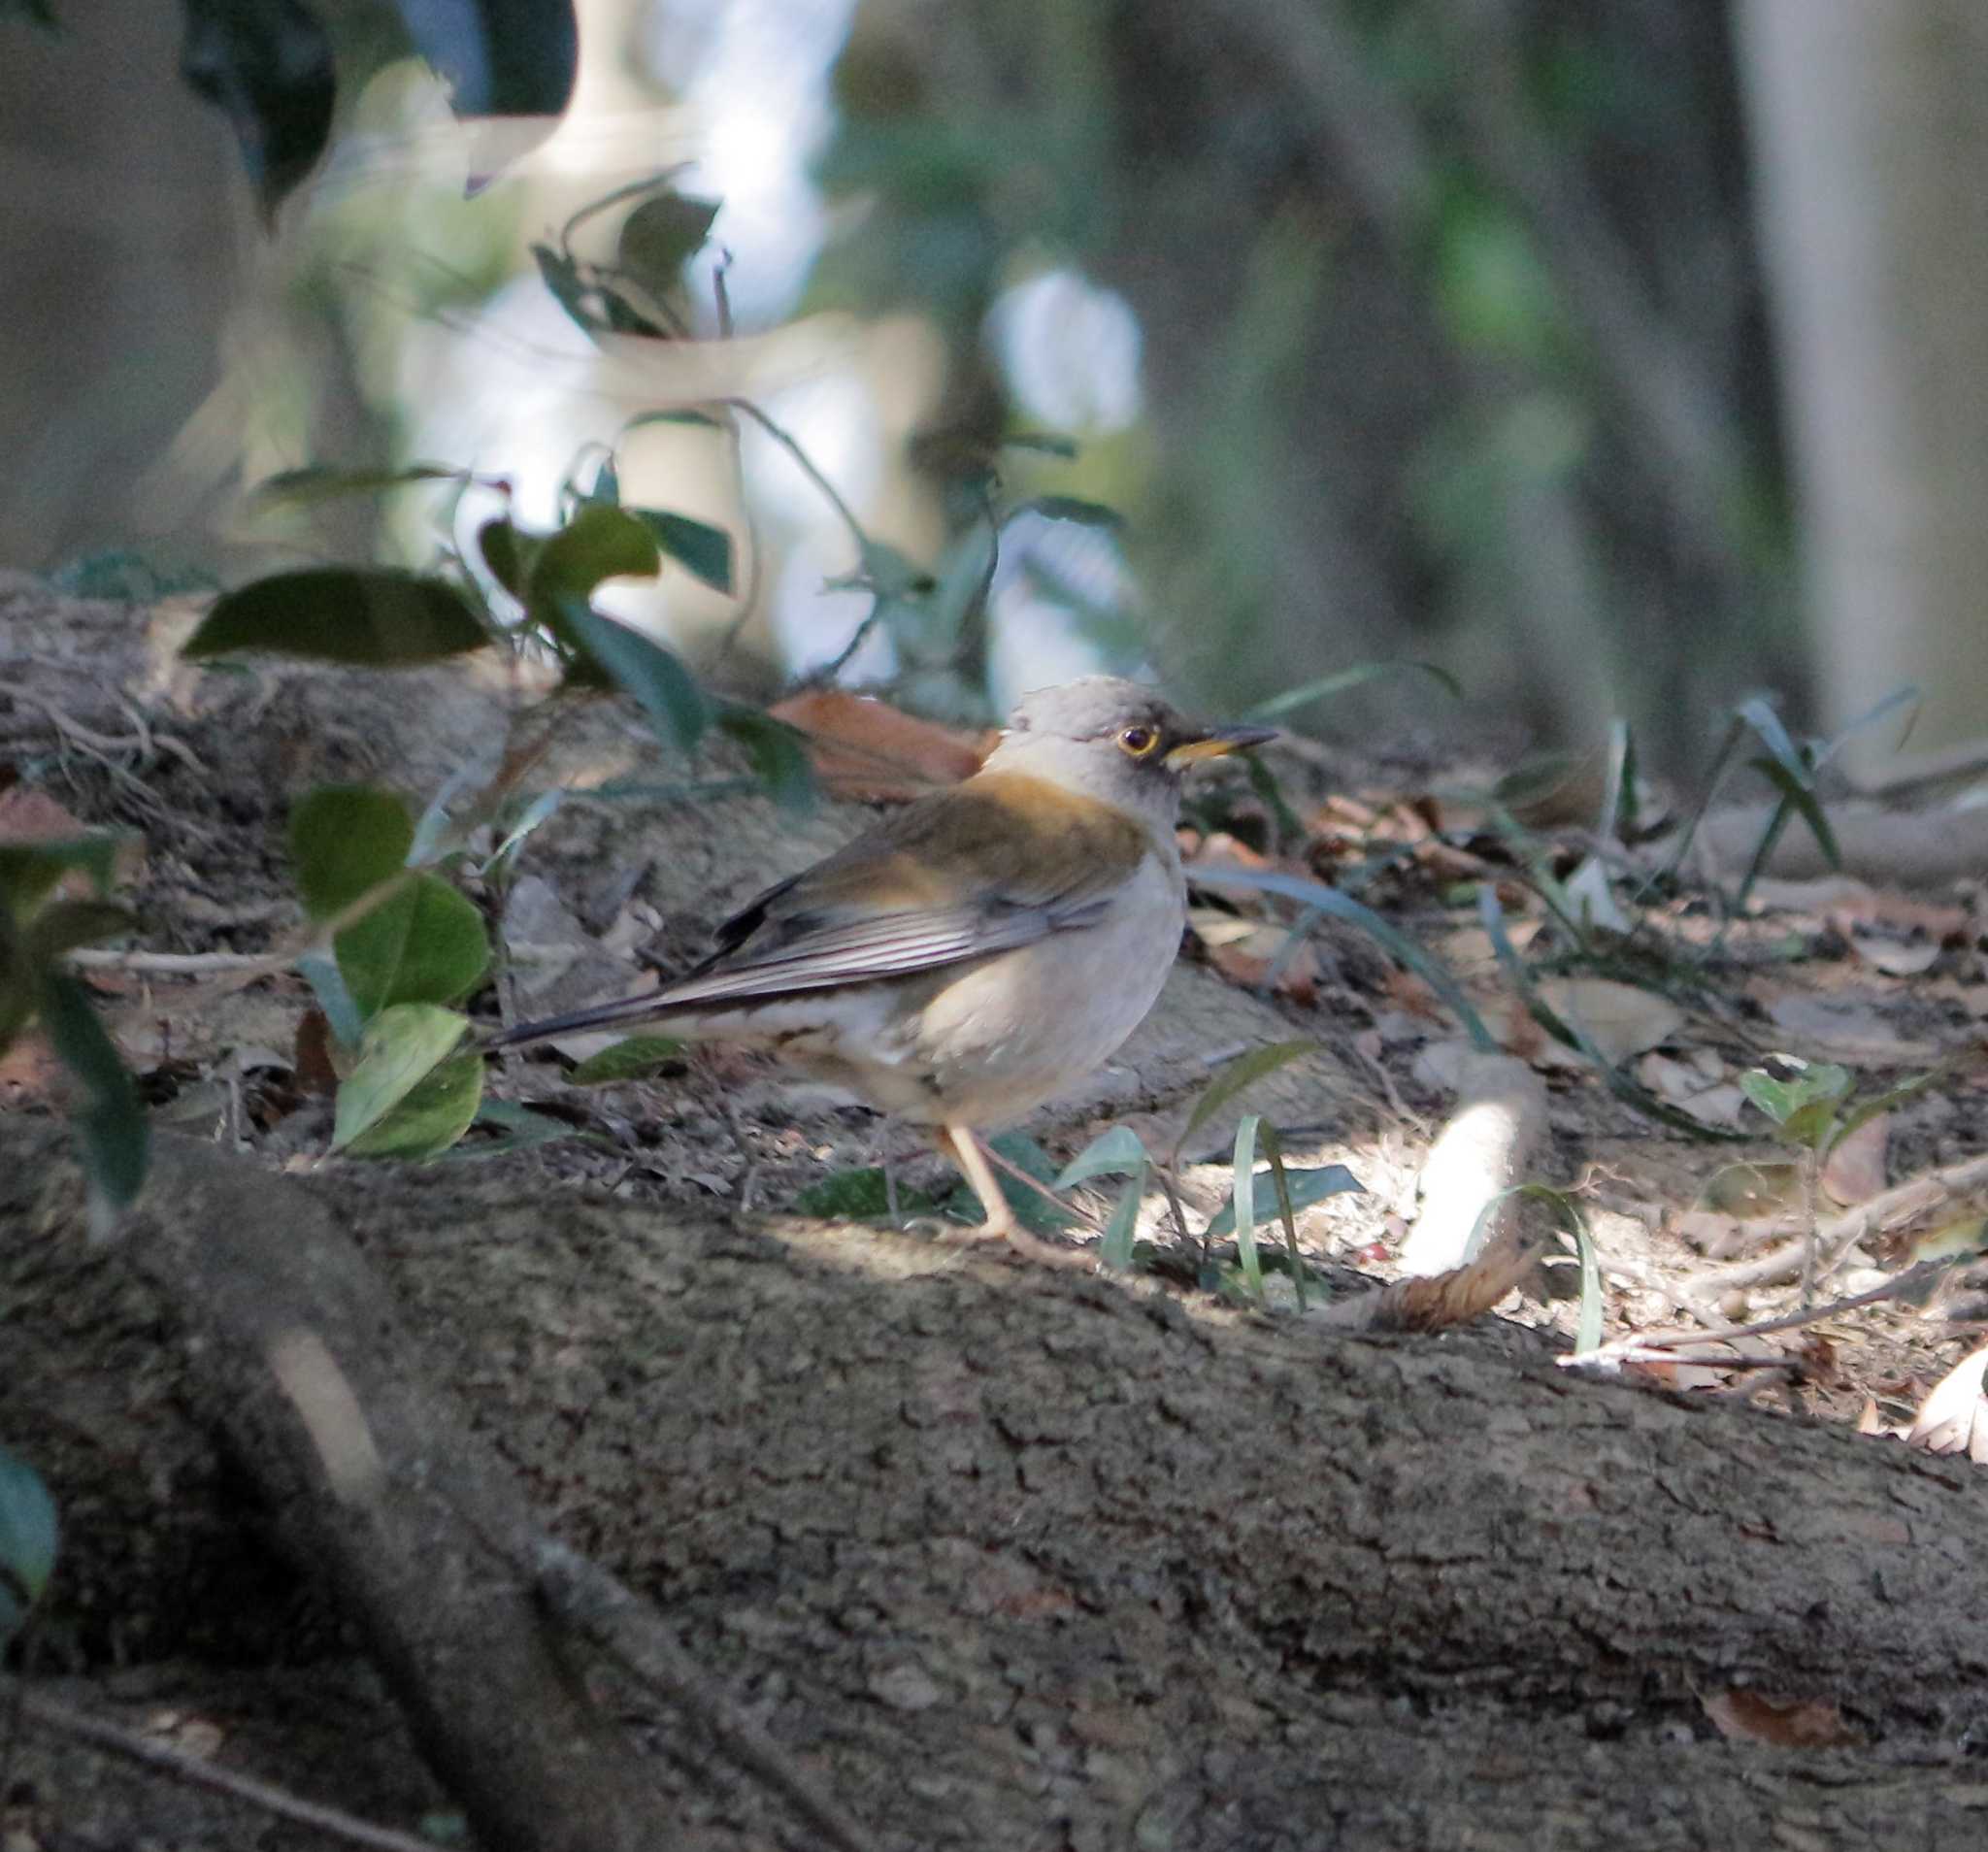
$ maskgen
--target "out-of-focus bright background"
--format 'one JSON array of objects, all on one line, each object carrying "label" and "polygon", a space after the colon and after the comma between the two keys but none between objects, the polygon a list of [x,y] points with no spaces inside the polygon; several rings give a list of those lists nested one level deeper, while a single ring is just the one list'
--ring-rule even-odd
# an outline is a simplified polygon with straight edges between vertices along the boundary
[{"label": "out-of-focus bright background", "polygon": [[[1621,712],[1658,759],[1692,762],[1734,699],[1767,685],[1817,730],[1840,725],[1906,682],[1924,692],[1917,748],[1988,732],[1978,605],[1988,566],[1988,11],[1968,0],[580,0],[581,78],[557,133],[467,197],[476,151],[424,65],[389,60],[343,92],[329,154],[264,230],[226,122],[179,83],[179,8],[52,0],[53,35],[15,3],[0,30],[0,564],[52,570],[108,547],[230,579],[296,558],[432,558],[446,498],[413,495],[274,516],[244,490],[283,468],[434,460],[509,478],[524,519],[551,520],[561,478],[644,409],[726,393],[762,407],[873,534],[923,566],[974,575],[991,454],[1006,497],[1077,496],[1121,513],[1121,530],[1027,515],[1004,530],[982,650],[938,706],[993,702],[1089,666],[1151,666],[1188,696],[1233,710],[1362,659],[1425,659],[1544,742],[1590,744]],[[841,654],[866,609],[846,523],[781,444],[747,422],[735,446],[694,426],[648,426],[621,446],[623,484],[733,530],[750,563],[733,599],[677,574],[619,602],[700,662],[765,688]],[[683,295],[693,341],[590,343],[547,292],[527,248],[613,186],[681,163],[680,188],[724,204]],[[1376,683],[1310,716],[1340,732],[1392,725],[1426,696]],[[880,624],[841,673],[867,685],[906,674],[916,643]],[[373,28],[355,4],[324,8],[345,55]],[[1077,440],[1074,459],[997,441],[1044,431]]]}]

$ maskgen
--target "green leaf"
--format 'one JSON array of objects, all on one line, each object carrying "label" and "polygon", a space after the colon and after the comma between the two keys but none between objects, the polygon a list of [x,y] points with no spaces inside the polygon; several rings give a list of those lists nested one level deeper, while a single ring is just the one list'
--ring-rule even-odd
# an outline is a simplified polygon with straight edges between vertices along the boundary
[{"label": "green leaf", "polygon": [[[1015,1180],[996,1167],[995,1174],[1008,1204],[1023,1227],[1033,1234],[1052,1235],[1072,1224],[1073,1214],[1039,1192]],[[1053,1187],[1056,1166],[1040,1144],[1023,1133],[1010,1133],[985,1141],[989,1149],[1046,1187]],[[972,1188],[963,1186],[943,1205],[947,1212],[972,1220],[984,1220],[984,1214]]]},{"label": "green leaf", "polygon": [[418,52],[446,82],[456,116],[512,116],[556,118],[566,111],[578,75],[579,36],[572,0],[536,0],[530,5],[500,4],[498,0],[396,0],[396,8]]},{"label": "green leaf", "polygon": [[282,472],[262,481],[252,493],[265,504],[306,506],[348,495],[376,493],[404,486],[441,480],[467,481],[469,472],[438,465],[417,464],[399,469],[344,470],[322,466],[310,466]]},{"label": "green leaf", "polygon": [[1175,1144],[1176,1157],[1194,1134],[1233,1100],[1265,1077],[1306,1054],[1315,1052],[1319,1044],[1308,1038],[1288,1041],[1253,1049],[1232,1059],[1217,1070],[1193,1108]]},{"label": "green leaf", "polygon": [[130,933],[136,924],[134,915],[123,907],[102,900],[57,900],[39,909],[20,937],[26,963],[31,970],[43,968],[67,951],[105,939]]},{"label": "green leaf", "polygon": [[429,663],[482,648],[490,639],[459,591],[445,580],[387,568],[318,568],[281,573],[224,594],[212,608],[181,653],[194,660],[246,650],[265,650],[310,659],[371,667],[398,667]]},{"label": "green leaf", "polygon": [[702,581],[728,595],[734,589],[734,551],[731,534],[717,526],[673,512],[637,508],[626,511],[647,529],[662,553],[677,561]]},{"label": "green leaf", "polygon": [[540,544],[529,577],[527,603],[535,616],[549,623],[558,616],[557,607],[567,600],[585,601],[602,581],[616,577],[653,578],[661,567],[657,544],[646,525],[627,511],[596,502],[581,507],[567,524]]},{"label": "green leaf", "polygon": [[478,1054],[466,1054],[445,1061],[428,1072],[399,1101],[346,1145],[348,1155],[418,1161],[436,1156],[457,1144],[476,1117],[480,1104],[485,1065]]},{"label": "green leaf", "polygon": [[1094,1141],[1057,1174],[1053,1185],[1060,1193],[1078,1182],[1100,1174],[1139,1173],[1150,1159],[1140,1138],[1128,1127],[1118,1126],[1110,1129]]},{"label": "green leaf", "polygon": [[[881,1167],[863,1167],[838,1172],[800,1192],[792,1203],[796,1212],[827,1219],[873,1220],[889,1215],[888,1186]],[[901,1213],[930,1212],[938,1207],[934,1199],[922,1191],[900,1189],[898,1206]]]},{"label": "green leaf", "polygon": [[347,1147],[377,1126],[450,1055],[469,1027],[467,1019],[457,1012],[423,1003],[393,1005],[369,1022],[359,1042],[359,1060],[337,1092],[333,1148]]},{"label": "green leaf", "polygon": [[1791,1074],[1779,1078],[1764,1070],[1746,1071],[1738,1081],[1743,1094],[1778,1126],[1785,1128],[1798,1113],[1818,1104],[1831,1108],[1848,1093],[1852,1079],[1847,1070],[1836,1064],[1795,1064],[1790,1060]]},{"label": "green leaf", "polygon": [[686,753],[696,745],[710,719],[710,706],[700,685],[676,654],[636,630],[598,613],[581,601],[562,600],[563,627],[584,654],[642,707],[659,740],[667,746]]},{"label": "green leaf", "polygon": [[1099,1256],[1100,1263],[1114,1272],[1130,1269],[1139,1214],[1144,1195],[1147,1174],[1147,1165],[1142,1159],[1135,1168],[1120,1195],[1101,1239]]},{"label": "green leaf", "polygon": [[1244,720],[1266,720],[1338,695],[1370,681],[1402,674],[1417,674],[1431,678],[1457,700],[1462,698],[1462,689],[1455,678],[1436,665],[1421,661],[1365,662],[1311,680],[1269,698],[1246,711]]},{"label": "green leaf", "polygon": [[119,1209],[135,1200],[144,1181],[149,1158],[149,1128],[134,1082],[98,1019],[83,985],[64,973],[49,972],[42,980],[39,1012],[54,1051],[84,1089],[85,1096],[73,1120],[82,1141],[84,1173],[98,1203]]},{"label": "green leaf", "polygon": [[[1364,1187],[1343,1165],[1330,1164],[1326,1166],[1286,1169],[1284,1173],[1293,1213],[1338,1194],[1364,1192]],[[1208,1225],[1205,1238],[1211,1240],[1227,1237],[1235,1225],[1235,1208],[1232,1201],[1223,1207]]]},{"label": "green leaf", "polygon": [[546,1113],[534,1111],[515,1103],[485,1098],[478,1106],[472,1123],[495,1125],[503,1129],[503,1137],[457,1145],[445,1155],[455,1160],[498,1157],[554,1141],[574,1139],[598,1143],[606,1142],[595,1135],[582,1132],[561,1119]]},{"label": "green leaf", "polygon": [[1279,1217],[1286,1239],[1290,1275],[1301,1313],[1308,1308],[1307,1269],[1300,1250],[1295,1224],[1295,1205],[1288,1172],[1283,1160],[1280,1136],[1274,1125],[1265,1124],[1260,1131],[1276,1189]]},{"label": "green leaf", "polygon": [[414,843],[414,825],[404,801],[392,792],[369,785],[338,784],[312,789],[291,808],[288,837],[301,898],[313,919],[326,919],[402,871]]},{"label": "green leaf", "polygon": [[24,921],[68,871],[84,871],[100,893],[108,891],[114,878],[116,856],[122,838],[109,833],[93,833],[78,837],[23,843],[0,843],[0,905],[8,906],[17,919]]},{"label": "green leaf", "polygon": [[1346,921],[1367,934],[1394,959],[1423,978],[1450,1009],[1479,1051],[1493,1050],[1497,1043],[1450,973],[1419,945],[1368,908],[1340,891],[1318,882],[1267,871],[1226,867],[1190,869],[1188,877],[1196,886],[1240,888],[1274,893],[1316,909],[1320,913]]},{"label": "green leaf", "polygon": [[266,220],[273,221],[281,203],[314,167],[324,149],[331,128],[337,86],[331,40],[314,10],[302,5],[267,6],[233,0],[184,0],[184,30],[181,42],[180,73],[187,86],[226,116]]},{"label": "green leaf", "polygon": [[577,1065],[566,1076],[569,1084],[580,1086],[614,1084],[646,1077],[681,1055],[682,1042],[663,1036],[637,1035],[625,1038]]},{"label": "green leaf", "polygon": [[679,284],[681,268],[707,242],[721,202],[665,191],[641,203],[623,221],[617,241],[616,267],[653,296],[666,296]]},{"label": "green leaf", "polygon": [[466,898],[432,874],[415,873],[399,892],[338,936],[334,943],[339,968],[361,1018],[370,1021],[394,1005],[453,1003],[473,991],[487,970],[489,952],[481,916]]},{"label": "green leaf", "polygon": [[333,955],[322,951],[311,951],[300,955],[296,961],[297,971],[307,979],[333,1037],[342,1047],[355,1047],[363,1033],[364,1021]]},{"label": "green leaf", "polygon": [[588,334],[602,331],[605,325],[591,304],[596,291],[581,278],[578,262],[547,245],[535,243],[529,247],[531,254],[538,265],[542,281],[575,323]]},{"label": "green leaf", "polygon": [[806,737],[790,725],[757,710],[730,702],[719,708],[717,726],[746,747],[754,769],[778,807],[798,815],[814,810],[819,794]]},{"label": "green leaf", "polygon": [[487,520],[478,529],[477,541],[479,552],[486,568],[504,589],[521,601],[525,595],[530,570],[537,557],[537,544],[522,534],[511,520],[500,517]]},{"label": "green leaf", "polygon": [[1256,1138],[1261,1116],[1247,1113],[1240,1121],[1236,1136],[1231,1214],[1242,1273],[1251,1294],[1262,1304],[1265,1300],[1261,1262],[1255,1240],[1254,1207],[1254,1166]]},{"label": "green leaf", "polygon": [[17,1632],[52,1575],[59,1549],[59,1520],[55,1505],[40,1476],[19,1457],[0,1445],[0,1648]]}]

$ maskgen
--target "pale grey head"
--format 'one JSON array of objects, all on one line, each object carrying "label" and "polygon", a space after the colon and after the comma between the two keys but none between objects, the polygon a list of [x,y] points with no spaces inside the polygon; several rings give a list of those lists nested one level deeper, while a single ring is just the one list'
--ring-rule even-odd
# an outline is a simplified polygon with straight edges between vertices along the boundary
[{"label": "pale grey head", "polygon": [[1244,726],[1209,726],[1187,720],[1150,687],[1117,678],[1096,676],[1028,693],[1018,704],[985,769],[1025,773],[1129,810],[1160,828],[1171,828],[1176,816],[1182,774],[1195,762],[1268,742],[1276,729]]}]

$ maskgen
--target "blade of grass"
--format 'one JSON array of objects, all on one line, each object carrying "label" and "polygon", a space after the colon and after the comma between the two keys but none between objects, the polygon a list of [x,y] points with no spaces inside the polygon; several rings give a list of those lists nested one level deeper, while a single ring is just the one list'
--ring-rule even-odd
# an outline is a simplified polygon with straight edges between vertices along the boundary
[{"label": "blade of grass", "polygon": [[1308,1309],[1307,1270],[1299,1250],[1290,1190],[1283,1160],[1280,1136],[1274,1125],[1266,1124],[1262,1127],[1263,1141],[1276,1188],[1279,1213],[1286,1239],[1293,1281],[1300,1312]]},{"label": "blade of grass", "polygon": [[1424,979],[1458,1019],[1474,1047],[1481,1052],[1493,1051],[1497,1044],[1452,975],[1419,945],[1368,908],[1339,890],[1314,881],[1273,872],[1227,867],[1189,870],[1189,878],[1196,886],[1240,888],[1276,894],[1356,926],[1378,943],[1390,956]]},{"label": "blade of grass", "polygon": [[1234,1189],[1235,1232],[1242,1273],[1248,1288],[1259,1304],[1267,1304],[1254,1229],[1254,1169],[1256,1137],[1261,1122],[1260,1115],[1246,1114],[1239,1125],[1236,1137]]},{"label": "blade of grass", "polygon": [[1142,1158],[1123,1190],[1103,1234],[1099,1249],[1099,1259],[1104,1266],[1114,1271],[1126,1271],[1131,1267],[1134,1238],[1147,1178],[1147,1164]]},{"label": "blade of grass", "polygon": [[1706,1141],[1747,1141],[1747,1133],[1706,1125],[1645,1090],[1607,1058],[1586,1034],[1558,1015],[1541,996],[1510,942],[1494,886],[1486,882],[1479,890],[1479,914],[1502,966],[1534,1021],[1553,1039],[1586,1056],[1610,1091],[1640,1113]]}]

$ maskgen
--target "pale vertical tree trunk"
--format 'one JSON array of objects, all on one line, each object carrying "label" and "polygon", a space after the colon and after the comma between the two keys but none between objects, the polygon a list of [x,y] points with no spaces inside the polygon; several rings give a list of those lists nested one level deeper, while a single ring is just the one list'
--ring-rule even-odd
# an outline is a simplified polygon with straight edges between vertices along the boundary
[{"label": "pale vertical tree trunk", "polygon": [[1915,748],[1988,731],[1988,11],[1974,0],[1742,0],[1736,13],[1801,514],[1801,545],[1825,718],[1840,724],[1906,681],[1926,696]]}]

